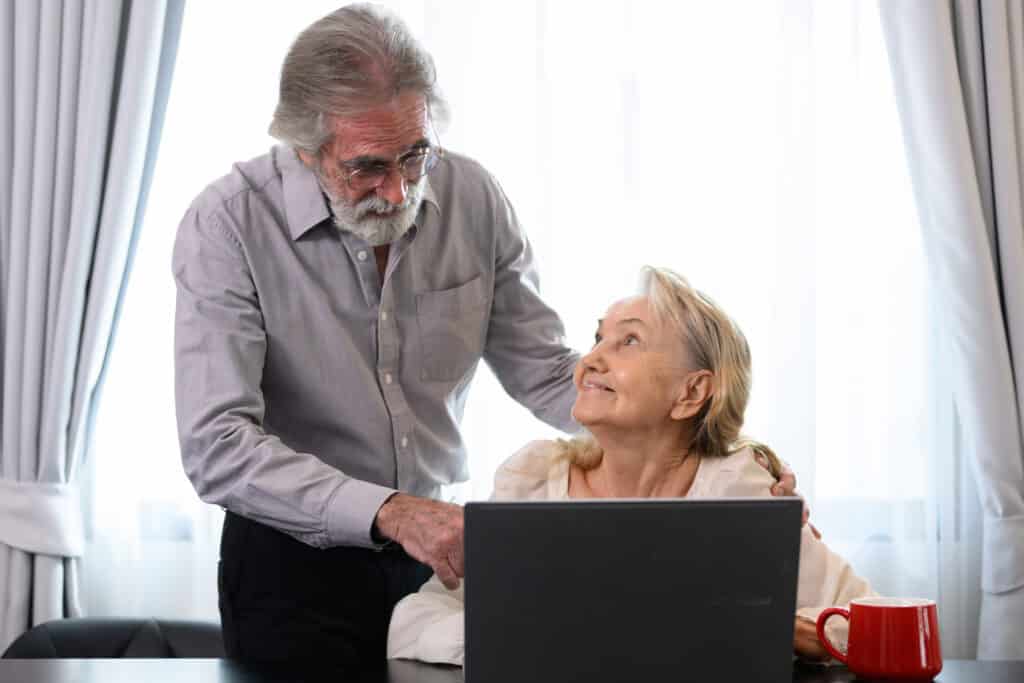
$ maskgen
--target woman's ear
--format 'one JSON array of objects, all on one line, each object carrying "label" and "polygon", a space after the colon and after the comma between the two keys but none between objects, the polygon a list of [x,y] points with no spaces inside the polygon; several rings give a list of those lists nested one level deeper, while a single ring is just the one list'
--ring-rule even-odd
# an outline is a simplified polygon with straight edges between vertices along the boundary
[{"label": "woman's ear", "polygon": [[680,420],[692,417],[698,413],[706,402],[711,399],[713,392],[713,374],[708,370],[699,370],[692,373],[685,378],[679,395],[673,406],[670,414],[673,419]]}]

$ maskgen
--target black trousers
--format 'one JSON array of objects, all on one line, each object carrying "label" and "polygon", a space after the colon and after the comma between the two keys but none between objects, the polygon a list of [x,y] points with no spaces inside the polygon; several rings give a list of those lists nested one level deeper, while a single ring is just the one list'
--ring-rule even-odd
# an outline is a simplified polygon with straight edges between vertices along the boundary
[{"label": "black trousers", "polygon": [[387,629],[393,607],[402,597],[417,590],[430,577],[431,569],[408,556],[397,544],[379,551],[354,547],[314,548],[270,527],[228,512],[224,523],[218,574],[219,602],[226,652],[230,658],[271,665],[289,662],[343,668],[383,666],[385,662]]}]

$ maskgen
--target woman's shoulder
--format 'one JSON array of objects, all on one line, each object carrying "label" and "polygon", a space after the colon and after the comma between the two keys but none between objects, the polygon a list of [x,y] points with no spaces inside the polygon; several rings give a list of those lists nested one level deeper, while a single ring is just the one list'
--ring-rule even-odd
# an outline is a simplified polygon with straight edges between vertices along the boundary
[{"label": "woman's shoulder", "polygon": [[758,462],[752,447],[746,446],[724,457],[711,458],[705,457],[700,465],[704,470],[705,480],[701,495],[711,497],[762,497],[771,495],[770,490],[775,481],[771,473]]},{"label": "woman's shoulder", "polygon": [[564,475],[568,467],[567,459],[561,457],[557,442],[549,440],[536,440],[525,445],[500,465],[495,475],[493,500],[502,500],[543,499],[548,497],[549,482]]}]

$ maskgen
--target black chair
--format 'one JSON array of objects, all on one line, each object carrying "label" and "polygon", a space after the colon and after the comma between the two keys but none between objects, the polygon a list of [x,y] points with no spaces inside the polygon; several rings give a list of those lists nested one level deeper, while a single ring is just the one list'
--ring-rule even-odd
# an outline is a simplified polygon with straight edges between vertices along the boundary
[{"label": "black chair", "polygon": [[75,658],[221,658],[225,656],[220,624],[210,622],[145,619],[85,618],[72,618],[52,621],[38,625],[21,635],[11,644],[3,655],[4,659]]}]

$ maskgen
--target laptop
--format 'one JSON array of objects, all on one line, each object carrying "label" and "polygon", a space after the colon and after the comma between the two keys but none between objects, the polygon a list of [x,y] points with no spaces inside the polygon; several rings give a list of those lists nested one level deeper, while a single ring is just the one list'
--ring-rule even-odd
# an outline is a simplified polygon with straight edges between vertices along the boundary
[{"label": "laptop", "polygon": [[750,499],[672,499],[493,502],[470,503],[465,507],[465,682],[482,683],[721,680],[726,681],[790,681],[792,674],[792,644],[798,570],[802,502],[796,498]]}]

